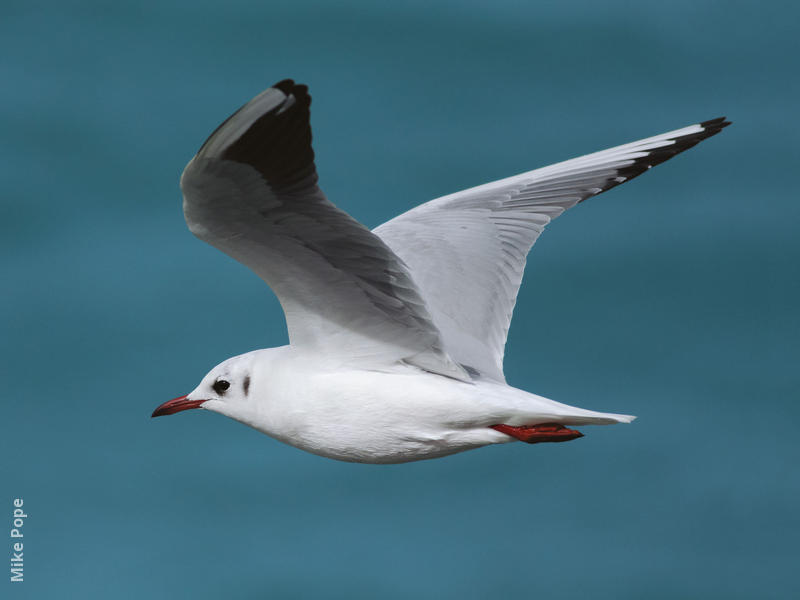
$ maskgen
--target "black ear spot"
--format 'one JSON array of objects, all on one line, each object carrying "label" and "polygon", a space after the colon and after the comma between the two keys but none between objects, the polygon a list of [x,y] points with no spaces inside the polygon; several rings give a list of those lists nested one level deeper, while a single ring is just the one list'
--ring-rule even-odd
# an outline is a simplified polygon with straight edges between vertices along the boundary
[{"label": "black ear spot", "polygon": [[244,394],[247,395],[249,391],[250,383],[250,375],[246,376],[245,377],[243,381],[243,386]]},{"label": "black ear spot", "polygon": [[223,395],[225,391],[229,389],[230,385],[228,381],[222,379],[218,379],[212,386],[215,392],[219,395]]}]

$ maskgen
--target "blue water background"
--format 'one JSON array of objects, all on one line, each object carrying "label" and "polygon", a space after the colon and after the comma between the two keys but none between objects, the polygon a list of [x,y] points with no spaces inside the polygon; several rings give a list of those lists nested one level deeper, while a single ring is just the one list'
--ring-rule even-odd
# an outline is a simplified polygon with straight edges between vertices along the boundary
[{"label": "blue water background", "polygon": [[[615,598],[799,598],[800,456],[798,437],[800,262],[798,4],[786,2],[337,2],[168,2],[3,2],[0,12],[0,172],[2,212],[2,431],[0,455],[0,556],[10,555],[11,499],[24,497],[25,583],[1,583],[3,598]],[[735,123],[719,135],[634,181],[577,207],[547,229],[532,253],[510,333],[505,364],[509,383],[570,404],[640,416],[632,426],[585,428],[586,438],[568,444],[494,447],[429,462],[383,467],[338,463],[298,451],[222,417],[201,411],[150,421],[153,406],[192,389],[209,368],[230,355],[287,342],[282,313],[272,293],[247,269],[192,237],[184,225],[177,182],[183,167],[217,123],[249,98],[284,76],[308,83],[314,98],[312,118],[321,183],[331,200],[371,227],[435,196],[725,114]]]}]

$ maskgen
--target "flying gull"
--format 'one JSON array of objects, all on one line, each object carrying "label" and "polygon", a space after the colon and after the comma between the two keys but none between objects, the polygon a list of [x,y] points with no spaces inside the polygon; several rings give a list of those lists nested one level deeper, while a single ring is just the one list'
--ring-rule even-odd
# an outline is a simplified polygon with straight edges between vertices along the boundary
[{"label": "flying gull", "polygon": [[424,203],[371,231],[330,202],[318,186],[309,116],[311,99],[307,87],[285,79],[256,96],[225,121],[209,137],[184,170],[181,180],[184,216],[193,234],[249,267],[273,289],[285,312],[290,344],[281,347],[258,350],[230,358],[212,369],[192,392],[156,407],[152,417],[198,408],[221,413],[295,447],[333,459],[367,463],[398,463],[439,457],[487,445],[521,440],[527,443],[568,441],[582,436],[573,426],[632,422],[633,416],[591,411],[563,404],[507,385],[503,371],[504,347],[527,255],[545,226],[572,206],[633,178],[720,131],[730,122],[718,118],[462,191]]}]

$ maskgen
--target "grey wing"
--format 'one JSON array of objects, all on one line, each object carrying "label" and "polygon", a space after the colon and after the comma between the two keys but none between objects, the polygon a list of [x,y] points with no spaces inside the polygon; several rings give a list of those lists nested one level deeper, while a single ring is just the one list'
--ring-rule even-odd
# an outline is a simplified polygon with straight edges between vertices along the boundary
[{"label": "grey wing", "polygon": [[506,339],[528,252],[546,225],[569,208],[586,199],[627,181],[718,132],[729,123],[722,117],[656,136],[573,159],[443,197],[420,205],[373,230],[408,266],[444,339],[444,347],[454,360],[478,371],[486,377],[504,382],[503,358]]},{"label": "grey wing", "polygon": [[246,265],[270,285],[284,308],[291,344],[309,352],[317,352],[343,364],[352,363],[364,368],[377,368],[400,360],[446,376],[469,380],[468,375],[444,352],[441,337],[406,267],[383,241],[327,200],[317,184],[309,120],[310,97],[306,87],[286,79],[258,95],[221,124],[186,167],[181,180],[186,221],[193,234]]}]

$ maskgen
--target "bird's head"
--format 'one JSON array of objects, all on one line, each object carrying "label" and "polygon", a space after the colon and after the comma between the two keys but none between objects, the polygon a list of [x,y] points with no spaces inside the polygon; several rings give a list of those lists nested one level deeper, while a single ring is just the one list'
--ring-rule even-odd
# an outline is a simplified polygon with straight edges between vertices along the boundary
[{"label": "bird's head", "polygon": [[151,416],[155,417],[172,414],[190,409],[201,408],[213,411],[240,420],[252,405],[251,398],[251,391],[253,376],[253,352],[231,358],[216,366],[204,377],[199,385],[188,395],[172,399],[162,404],[155,409]]}]

